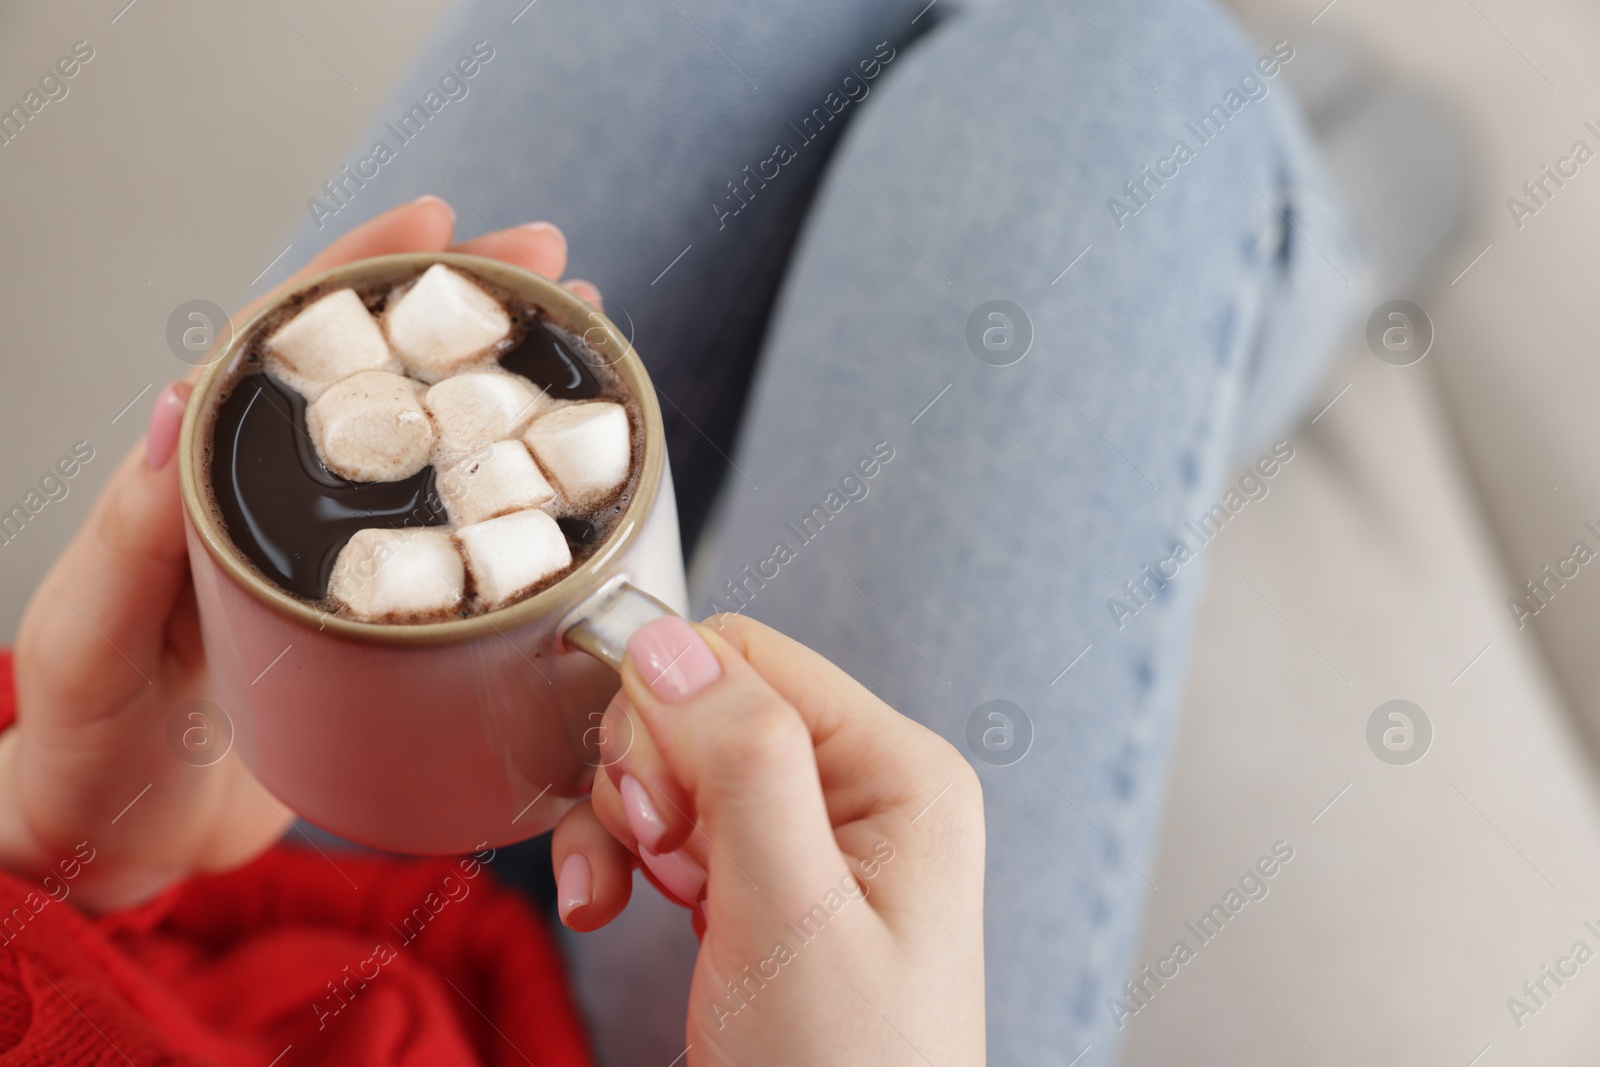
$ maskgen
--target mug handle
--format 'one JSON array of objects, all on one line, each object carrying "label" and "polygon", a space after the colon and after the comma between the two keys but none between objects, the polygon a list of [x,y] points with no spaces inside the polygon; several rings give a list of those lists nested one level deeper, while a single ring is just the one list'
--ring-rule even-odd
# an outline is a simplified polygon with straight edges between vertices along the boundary
[{"label": "mug handle", "polygon": [[620,672],[628,640],[642,626],[660,617],[679,617],[675,611],[660,600],[622,579],[618,579],[583,602],[566,617],[559,632],[558,644],[578,649]]}]

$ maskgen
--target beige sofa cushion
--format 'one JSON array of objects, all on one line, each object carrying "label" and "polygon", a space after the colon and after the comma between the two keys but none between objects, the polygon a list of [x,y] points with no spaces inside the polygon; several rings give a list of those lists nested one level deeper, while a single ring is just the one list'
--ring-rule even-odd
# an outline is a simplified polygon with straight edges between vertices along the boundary
[{"label": "beige sofa cushion", "polygon": [[[1312,25],[1303,0],[1235,0],[1233,6],[1248,16],[1293,17],[1302,27],[1296,45],[1313,50],[1331,34],[1351,34],[1378,54],[1381,67],[1431,88],[1459,112],[1477,146],[1473,232],[1446,267],[1437,294],[1423,302],[1437,327],[1436,360],[1456,432],[1506,561],[1507,573],[1492,591],[1502,612],[1524,583],[1569,554],[1579,538],[1600,552],[1600,540],[1584,524],[1600,525],[1600,473],[1594,429],[1600,404],[1600,363],[1593,326],[1600,220],[1600,9],[1592,0],[1544,0],[1536,5],[1507,0],[1416,0],[1403,4],[1340,0]],[[1562,588],[1526,629],[1542,642],[1555,677],[1593,742],[1600,736],[1600,568],[1584,568],[1580,579]],[[1570,177],[1559,187],[1543,175],[1544,165],[1557,166],[1564,156]],[[1580,140],[1596,155],[1581,166],[1569,157]],[[1527,196],[1523,184],[1543,181],[1542,206]],[[1510,209],[1511,198],[1538,209],[1532,216]],[[1482,258],[1451,283],[1482,252]]]},{"label": "beige sofa cushion", "polygon": [[[1348,355],[1322,398],[1352,387],[1316,423],[1292,437],[1297,455],[1266,500],[1239,517],[1214,544],[1153,897],[1138,963],[1154,965],[1181,938],[1200,945],[1184,925],[1205,913],[1279,840],[1294,848],[1260,900],[1249,903],[1126,1023],[1128,1065],[1432,1064],[1593,1063],[1600,1044],[1600,959],[1588,963],[1536,1012],[1514,1021],[1506,1001],[1556,962],[1580,939],[1600,953],[1600,893],[1600,818],[1592,767],[1530,641],[1503,609],[1501,572],[1451,442],[1431,359],[1407,369],[1382,365],[1363,348]],[[1382,762],[1368,746],[1366,722],[1377,706],[1397,697],[1416,702],[1433,724],[1425,757],[1405,767]]]}]

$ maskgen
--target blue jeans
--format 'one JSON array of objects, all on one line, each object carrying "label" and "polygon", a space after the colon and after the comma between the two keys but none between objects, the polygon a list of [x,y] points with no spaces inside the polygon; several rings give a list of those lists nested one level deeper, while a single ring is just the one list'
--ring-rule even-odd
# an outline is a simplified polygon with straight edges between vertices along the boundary
[{"label": "blue jeans", "polygon": [[[829,656],[893,706],[940,731],[972,757],[984,780],[989,828],[986,924],[990,1063],[1114,1063],[1118,1030],[1106,1000],[1120,993],[1136,942],[1210,530],[1226,519],[1244,463],[1255,464],[1301,408],[1364,293],[1364,263],[1280,76],[1292,46],[1250,46],[1217,8],[1201,0],[1081,0],[1074,4],[832,0],[595,0],[471,1],[456,12],[346,164],[385,138],[396,151],[364,184],[323,200],[296,253],[395,203],[435,191],[457,206],[462,233],[550,218],[570,237],[571,274],[596,281],[660,387],[699,611],[745,610]],[[607,1063],[665,1065],[678,1055],[693,940],[685,913],[640,896],[613,931],[569,939],[577,981]],[[433,88],[440,106],[402,145],[390,128]],[[480,40],[493,50],[470,79],[440,80]],[[877,453],[873,478],[856,465]]]}]

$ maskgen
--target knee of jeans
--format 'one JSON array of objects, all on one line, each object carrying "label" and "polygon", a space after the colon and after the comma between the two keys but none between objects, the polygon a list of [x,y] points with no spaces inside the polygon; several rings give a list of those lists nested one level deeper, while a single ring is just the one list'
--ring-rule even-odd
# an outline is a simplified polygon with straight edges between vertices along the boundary
[{"label": "knee of jeans", "polygon": [[1250,258],[1259,265],[1259,321],[1250,336],[1241,339],[1245,357],[1241,382],[1242,403],[1235,446],[1248,452],[1273,436],[1284,432],[1309,402],[1343,343],[1352,336],[1372,296],[1375,267],[1365,242],[1315,151],[1306,146],[1275,169],[1272,189],[1262,190],[1271,201],[1272,216],[1248,238]]},{"label": "knee of jeans", "polygon": [[[1023,53],[1047,57],[1056,70],[1025,78],[1002,73],[1021,94],[1042,93],[1040,134],[1060,133],[1054,150],[1104,206],[1102,223],[1120,233],[1154,207],[1168,226],[1177,214],[1200,213],[1218,225],[1233,216],[1262,251],[1280,254],[1286,269],[1294,250],[1293,212],[1306,177],[1317,187],[1315,154],[1284,74],[1300,53],[1291,40],[1251,43],[1228,15],[1205,0],[1134,0],[1124,4],[1036,5],[1006,0],[992,0],[969,16],[975,24],[989,18],[1006,26],[1003,33],[988,35]],[[995,99],[1009,110],[1027,110],[1028,101]],[[994,64],[1007,66],[1007,53],[995,50]]]}]

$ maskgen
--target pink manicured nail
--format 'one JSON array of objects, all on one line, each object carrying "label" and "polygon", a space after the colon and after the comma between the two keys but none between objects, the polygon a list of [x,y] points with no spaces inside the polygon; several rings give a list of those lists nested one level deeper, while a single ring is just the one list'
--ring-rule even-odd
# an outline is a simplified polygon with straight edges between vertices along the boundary
[{"label": "pink manicured nail", "polygon": [[456,217],[455,209],[446,201],[442,198],[434,194],[425,194],[412,202],[413,204],[436,203],[444,206],[450,214],[453,221]]},{"label": "pink manicured nail", "polygon": [[149,469],[156,470],[165,466],[176,450],[186,399],[178,394],[177,383],[169,383],[160,391],[153,405],[148,426],[146,446],[146,464]]},{"label": "pink manicured nail", "polygon": [[620,782],[619,791],[629,827],[641,847],[654,851],[667,831],[665,822],[644,788],[633,776],[624,774]]},{"label": "pink manicured nail", "polygon": [[708,879],[707,871],[683,849],[665,854],[656,854],[641,846],[640,857],[644,864],[660,883],[685,906],[692,907],[699,897]]},{"label": "pink manicured nail", "polygon": [[563,863],[557,878],[558,910],[561,919],[565,923],[572,910],[589,905],[592,898],[592,872],[587,859],[580,853],[572,853]]},{"label": "pink manicured nail", "polygon": [[548,234],[558,241],[563,251],[568,247],[565,235],[558,227],[547,221],[537,221],[524,224],[517,228],[527,232],[541,234]]},{"label": "pink manicured nail", "polygon": [[678,703],[691,697],[722,676],[720,663],[705,642],[685,620],[675,617],[655,619],[636,631],[627,643],[627,653],[655,695],[668,703]]}]

